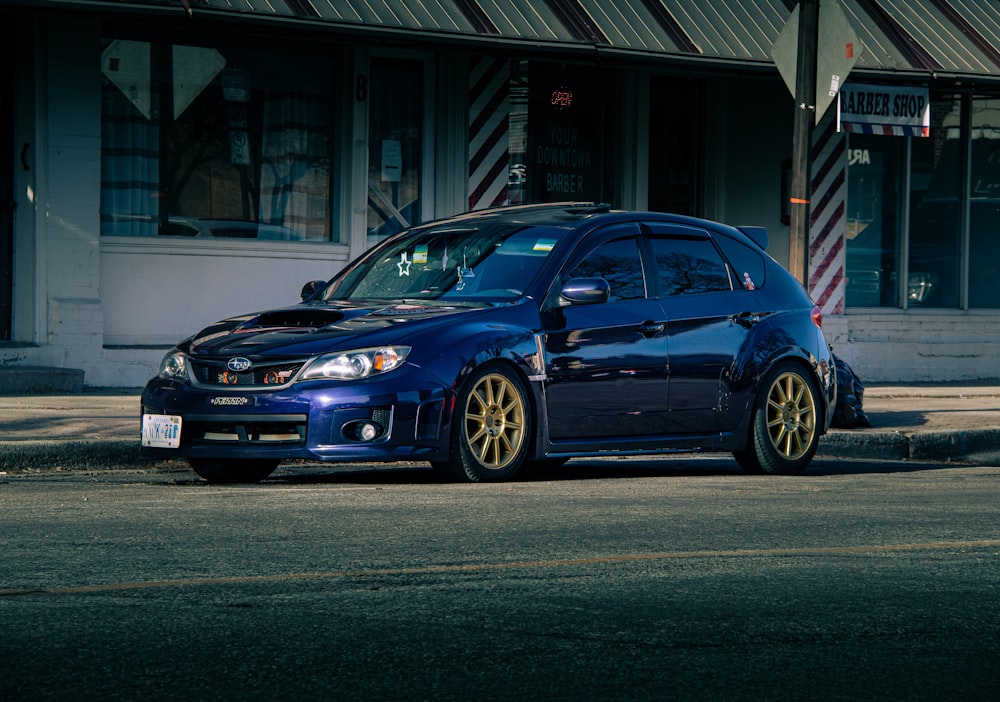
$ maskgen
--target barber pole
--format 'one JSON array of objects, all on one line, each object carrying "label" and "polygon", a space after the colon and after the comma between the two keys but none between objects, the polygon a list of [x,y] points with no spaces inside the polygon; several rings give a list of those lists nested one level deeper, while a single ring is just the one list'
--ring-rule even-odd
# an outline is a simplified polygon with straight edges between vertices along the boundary
[{"label": "barber pole", "polygon": [[846,226],[845,210],[847,185],[846,174],[847,160],[845,135],[837,132],[835,115],[828,113],[815,130],[813,136],[809,262],[809,292],[824,314],[842,314],[844,310],[846,253],[845,248]]},{"label": "barber pole", "polygon": [[510,61],[480,58],[471,65],[470,72],[469,145],[468,153],[469,169],[469,186],[468,209],[473,210],[508,204],[509,135],[509,87]]}]

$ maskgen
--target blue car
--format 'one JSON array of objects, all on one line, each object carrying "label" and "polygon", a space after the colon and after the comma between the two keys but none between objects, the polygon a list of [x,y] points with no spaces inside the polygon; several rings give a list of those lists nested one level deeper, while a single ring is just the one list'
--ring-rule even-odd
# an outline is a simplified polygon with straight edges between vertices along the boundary
[{"label": "blue car", "polygon": [[413,227],[377,245],[330,280],[307,283],[300,304],[226,319],[199,332],[168,352],[142,394],[142,452],[149,457],[186,457],[199,476],[213,483],[258,482],[285,460],[348,462],[425,461],[446,477],[468,481],[505,481],[531,465],[558,465],[573,457],[694,451],[730,452],[748,472],[794,474],[806,469],[830,423],[836,395],[835,371],[818,310],[797,280],[765,253],[767,231],[666,214],[613,211],[606,204],[566,203],[489,209]]}]

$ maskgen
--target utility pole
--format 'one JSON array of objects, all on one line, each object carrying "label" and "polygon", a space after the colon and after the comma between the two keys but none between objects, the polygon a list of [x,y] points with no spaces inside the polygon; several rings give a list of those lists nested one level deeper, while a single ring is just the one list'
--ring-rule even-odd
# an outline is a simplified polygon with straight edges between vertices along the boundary
[{"label": "utility pole", "polygon": [[811,149],[816,107],[816,90],[819,0],[799,0],[799,25],[798,29],[795,92],[795,116],[793,138],[793,156],[790,193],[790,221],[789,270],[808,288],[809,261],[811,177]]}]

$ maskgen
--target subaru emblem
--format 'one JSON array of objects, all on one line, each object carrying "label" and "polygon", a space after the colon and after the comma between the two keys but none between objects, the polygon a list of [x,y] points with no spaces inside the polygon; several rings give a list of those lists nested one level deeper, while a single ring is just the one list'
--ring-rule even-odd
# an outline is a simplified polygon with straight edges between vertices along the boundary
[{"label": "subaru emblem", "polygon": [[228,360],[227,365],[228,369],[234,372],[243,372],[248,370],[251,368],[252,364],[250,360],[244,357],[235,357]]}]

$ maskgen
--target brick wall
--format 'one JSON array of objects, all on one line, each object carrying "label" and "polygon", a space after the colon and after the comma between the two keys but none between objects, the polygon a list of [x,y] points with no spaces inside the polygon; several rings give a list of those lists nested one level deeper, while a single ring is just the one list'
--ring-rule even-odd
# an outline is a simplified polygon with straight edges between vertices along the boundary
[{"label": "brick wall", "polygon": [[996,313],[952,312],[910,312],[863,313],[824,318],[824,331],[836,354],[845,359],[865,382],[936,382],[1000,378],[1000,317]]}]

